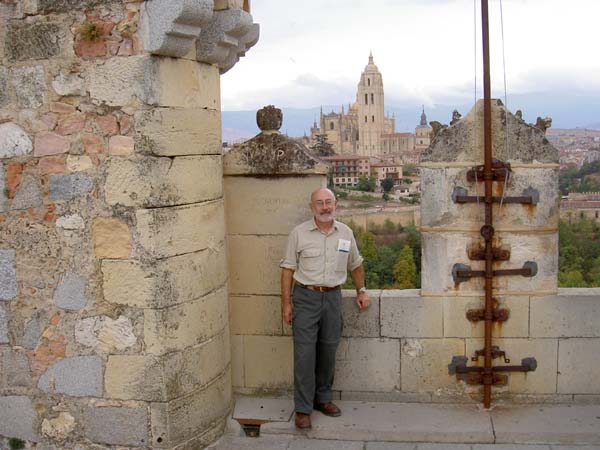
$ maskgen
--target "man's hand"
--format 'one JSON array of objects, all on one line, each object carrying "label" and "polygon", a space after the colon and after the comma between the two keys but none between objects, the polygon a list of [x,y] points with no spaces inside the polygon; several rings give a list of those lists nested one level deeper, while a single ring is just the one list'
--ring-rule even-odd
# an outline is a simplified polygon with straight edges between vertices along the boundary
[{"label": "man's hand", "polygon": [[366,292],[361,292],[357,294],[356,302],[359,308],[360,313],[361,312],[368,308],[371,302],[370,298]]},{"label": "man's hand", "polygon": [[292,325],[293,313],[293,307],[291,302],[284,302],[282,306],[282,317],[284,322],[288,325]]}]

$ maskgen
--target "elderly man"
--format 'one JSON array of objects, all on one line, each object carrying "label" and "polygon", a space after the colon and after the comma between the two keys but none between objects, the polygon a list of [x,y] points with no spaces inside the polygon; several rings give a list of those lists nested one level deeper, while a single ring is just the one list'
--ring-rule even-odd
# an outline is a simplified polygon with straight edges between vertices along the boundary
[{"label": "elderly man", "polygon": [[281,262],[282,313],[284,322],[293,326],[294,352],[294,381],[295,423],[298,428],[305,429],[311,428],[310,414],[314,408],[330,416],[339,416],[342,411],[331,401],[335,362],[335,355],[342,331],[341,286],[346,280],[349,270],[357,290],[356,304],[361,312],[370,305],[370,299],[366,292],[362,262],[352,230],[344,224],[335,220],[335,211],[337,204],[334,194],[329,189],[321,188],[312,192],[310,206],[314,217],[294,228],[290,234],[285,257]]}]

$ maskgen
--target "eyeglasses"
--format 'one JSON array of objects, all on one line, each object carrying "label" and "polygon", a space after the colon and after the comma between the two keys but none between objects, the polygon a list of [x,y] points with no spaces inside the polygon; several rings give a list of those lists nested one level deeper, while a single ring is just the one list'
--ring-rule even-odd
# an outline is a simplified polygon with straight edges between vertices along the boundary
[{"label": "eyeglasses", "polygon": [[329,199],[324,201],[320,200],[314,202],[315,206],[319,207],[328,206],[333,206],[335,203],[335,201],[331,199]]}]

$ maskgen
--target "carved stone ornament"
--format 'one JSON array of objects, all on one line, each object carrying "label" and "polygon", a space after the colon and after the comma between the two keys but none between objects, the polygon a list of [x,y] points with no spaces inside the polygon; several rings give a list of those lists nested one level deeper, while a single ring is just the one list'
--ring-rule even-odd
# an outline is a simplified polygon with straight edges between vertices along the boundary
[{"label": "carved stone ornament", "polygon": [[260,28],[258,24],[254,24],[250,13],[242,9],[236,8],[214,11],[215,5],[214,0],[148,0],[143,4],[141,16],[141,32],[144,48],[148,53],[174,57],[183,57],[196,50],[195,55],[197,61],[218,65],[221,74],[232,68],[259,39]]},{"label": "carved stone ornament", "polygon": [[256,118],[258,127],[264,132],[275,132],[281,128],[282,124],[283,117],[281,109],[277,108],[273,105],[269,105],[257,111]]}]

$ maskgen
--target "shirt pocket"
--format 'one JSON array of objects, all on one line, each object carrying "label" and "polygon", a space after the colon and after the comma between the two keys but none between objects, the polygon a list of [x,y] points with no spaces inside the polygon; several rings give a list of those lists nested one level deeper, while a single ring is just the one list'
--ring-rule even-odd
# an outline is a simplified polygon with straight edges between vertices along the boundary
[{"label": "shirt pocket", "polygon": [[305,249],[300,252],[299,262],[300,268],[305,271],[316,271],[320,270],[321,266],[322,258],[323,253],[321,249]]},{"label": "shirt pocket", "polygon": [[350,252],[340,251],[339,250],[336,252],[335,263],[335,271],[338,272],[347,272],[349,253]]}]

